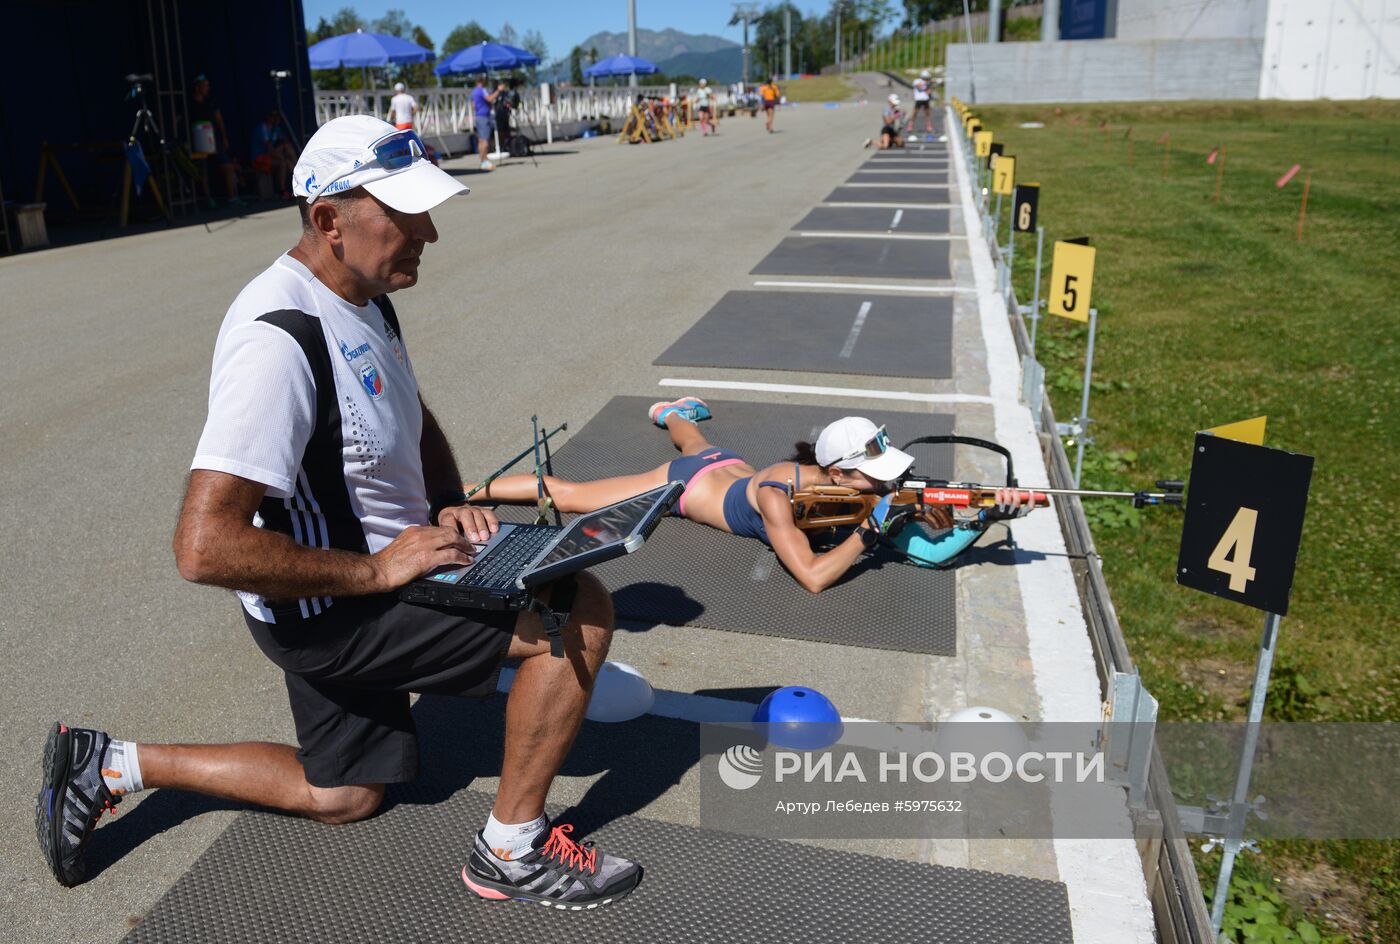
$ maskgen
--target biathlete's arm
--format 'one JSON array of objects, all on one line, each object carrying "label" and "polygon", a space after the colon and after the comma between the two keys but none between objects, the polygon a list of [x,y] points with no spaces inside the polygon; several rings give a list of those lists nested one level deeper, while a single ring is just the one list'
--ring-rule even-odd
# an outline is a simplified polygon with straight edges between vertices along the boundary
[{"label": "biathlete's arm", "polygon": [[758,508],[762,516],[774,551],[782,563],[803,588],[815,594],[832,585],[848,570],[866,549],[865,526],[861,526],[834,548],[819,554],[813,551],[808,536],[795,525],[787,493],[775,488],[759,488],[758,493]]}]

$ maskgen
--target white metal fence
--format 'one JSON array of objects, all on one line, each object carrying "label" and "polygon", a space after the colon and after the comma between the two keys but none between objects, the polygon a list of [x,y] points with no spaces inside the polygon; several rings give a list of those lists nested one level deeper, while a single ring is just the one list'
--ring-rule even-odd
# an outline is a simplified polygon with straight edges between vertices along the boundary
[{"label": "white metal fence", "polygon": [[[644,86],[634,89],[624,86],[550,88],[550,101],[546,105],[540,86],[522,86],[518,91],[522,100],[516,121],[545,129],[601,118],[619,120],[624,118],[635,96],[663,97],[677,94],[693,94],[693,88],[670,86]],[[470,87],[408,89],[418,102],[416,129],[423,135],[445,135],[470,130],[473,113]],[[319,90],[315,92],[317,125],[343,115],[366,114],[387,117],[393,90]],[[713,91],[718,105],[728,100],[728,91],[718,87]]]}]

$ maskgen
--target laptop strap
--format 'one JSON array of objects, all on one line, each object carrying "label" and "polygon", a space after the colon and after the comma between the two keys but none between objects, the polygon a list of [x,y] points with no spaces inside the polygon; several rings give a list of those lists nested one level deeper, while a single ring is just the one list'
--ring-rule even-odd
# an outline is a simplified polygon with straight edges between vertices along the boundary
[{"label": "laptop strap", "polygon": [[551,583],[550,603],[546,603],[537,596],[532,597],[529,607],[530,611],[538,614],[550,642],[551,656],[560,658],[564,656],[561,632],[563,626],[568,622],[577,592],[577,580],[571,575]]}]

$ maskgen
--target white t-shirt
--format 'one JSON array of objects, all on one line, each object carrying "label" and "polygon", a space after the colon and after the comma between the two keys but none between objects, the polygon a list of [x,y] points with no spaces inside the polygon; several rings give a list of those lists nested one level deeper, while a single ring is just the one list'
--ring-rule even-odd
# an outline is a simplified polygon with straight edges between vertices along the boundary
[{"label": "white t-shirt", "polygon": [[[422,411],[415,374],[399,334],[397,315],[385,295],[357,307],[331,292],[291,255],[283,255],[244,288],[226,314],[215,345],[207,420],[191,468],[225,472],[268,486],[253,524],[288,534],[300,545],[374,553],[383,548],[407,526],[428,524],[428,505],[421,460]],[[307,619],[331,605],[331,597],[305,598],[275,609],[257,594],[238,593],[251,616],[269,623]]]},{"label": "white t-shirt", "polygon": [[412,123],[414,119],[415,101],[414,97],[405,92],[394,95],[390,101],[390,112],[395,125]]},{"label": "white t-shirt", "polygon": [[913,85],[913,97],[916,102],[922,101],[927,102],[930,98],[928,81],[921,77],[914,80]]}]

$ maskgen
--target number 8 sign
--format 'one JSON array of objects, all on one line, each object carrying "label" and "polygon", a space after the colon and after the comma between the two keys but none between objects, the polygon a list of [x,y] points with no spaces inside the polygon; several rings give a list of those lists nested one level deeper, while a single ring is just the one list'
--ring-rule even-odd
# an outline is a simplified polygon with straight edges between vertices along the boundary
[{"label": "number 8 sign", "polygon": [[1088,321],[1096,250],[1092,247],[1074,242],[1057,241],[1054,245],[1048,313],[1079,321]]},{"label": "number 8 sign", "polygon": [[1195,444],[1176,575],[1177,583],[1283,616],[1287,613],[1314,458],[1198,432]]}]

